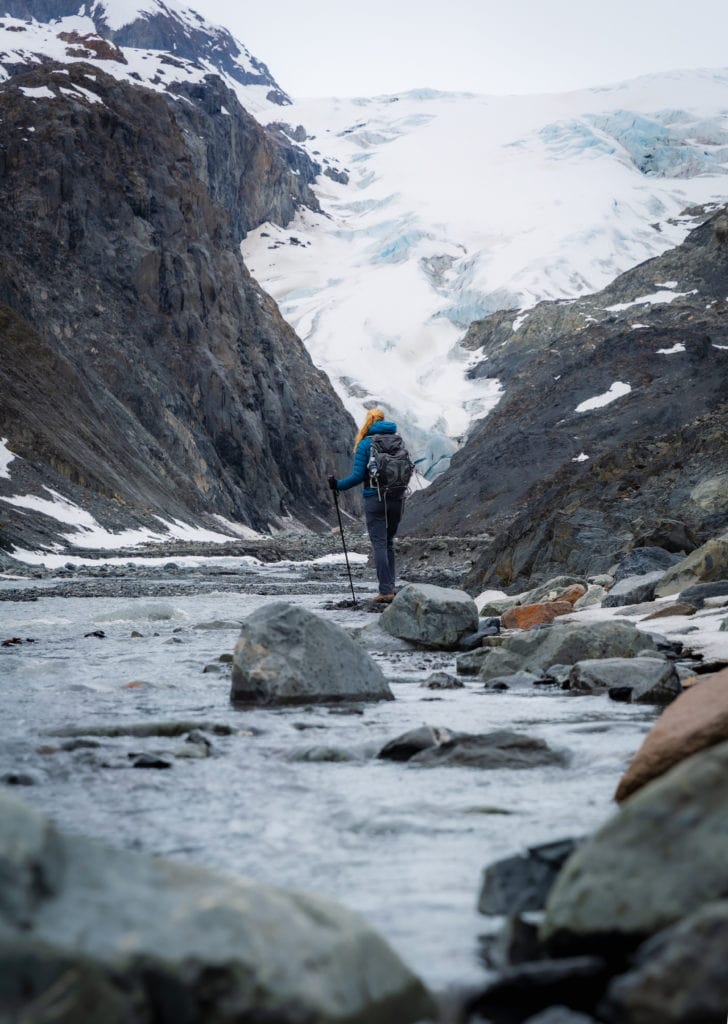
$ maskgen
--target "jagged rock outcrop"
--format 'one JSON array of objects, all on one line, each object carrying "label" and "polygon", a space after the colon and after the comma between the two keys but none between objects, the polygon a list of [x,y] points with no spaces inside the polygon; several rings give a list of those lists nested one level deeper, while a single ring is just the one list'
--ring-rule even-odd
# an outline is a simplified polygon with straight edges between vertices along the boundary
[{"label": "jagged rock outcrop", "polygon": [[[476,425],[446,474],[410,501],[405,531],[417,534],[494,533],[467,581],[467,589],[476,590],[487,584],[508,585],[523,578],[539,579],[556,572],[603,573],[622,553],[642,544],[671,547],[673,536],[690,537],[693,547],[721,531],[728,520],[728,308],[726,297],[728,250],[719,228],[726,216],[721,210],[692,232],[682,245],[623,274],[602,293],[569,302],[542,302],[517,322],[514,313],[499,313],[472,325],[466,343],[484,355],[473,375],[499,377],[506,391],[495,411]],[[579,408],[585,401],[623,391],[622,396],[602,406]]]},{"label": "jagged rock outcrop", "polygon": [[[307,185],[288,166],[281,149],[213,75],[197,86],[179,85],[177,97],[126,84],[82,63],[59,67],[48,63],[21,69],[0,86],[0,327],[3,355],[0,365],[0,433],[23,460],[12,463],[14,486],[0,479],[0,493],[10,493],[32,476],[53,486],[61,479],[112,501],[108,513],[217,514],[262,530],[288,516],[313,524],[331,513],[326,474],[346,469],[354,426],[323,374],[319,372],[273,302],[248,274],[237,246],[244,230],[266,218],[285,222],[307,197]],[[24,515],[3,505],[2,545],[26,542]]]},{"label": "jagged rock outcrop", "polygon": [[75,16],[85,16],[92,20],[99,35],[120,46],[169,51],[171,60],[181,58],[198,62],[204,60],[206,65],[214,67],[244,85],[260,85],[268,88],[267,99],[279,105],[290,105],[291,99],[280,87],[265,64],[252,55],[236,41],[226,28],[209,24],[192,10],[175,10],[173,6],[151,3],[142,16],[133,17],[128,24],[114,28],[110,26],[105,3],[101,0],[85,0],[79,3],[74,0],[1,0],[0,13],[20,19],[46,21]]}]

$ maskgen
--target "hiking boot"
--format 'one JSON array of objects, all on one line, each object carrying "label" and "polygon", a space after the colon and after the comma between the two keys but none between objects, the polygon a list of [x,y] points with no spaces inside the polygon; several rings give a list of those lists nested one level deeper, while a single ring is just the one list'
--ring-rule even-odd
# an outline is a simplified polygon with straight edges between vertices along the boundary
[{"label": "hiking boot", "polygon": [[384,594],[380,594],[375,595],[372,603],[391,603],[394,599],[395,595],[394,593]]}]

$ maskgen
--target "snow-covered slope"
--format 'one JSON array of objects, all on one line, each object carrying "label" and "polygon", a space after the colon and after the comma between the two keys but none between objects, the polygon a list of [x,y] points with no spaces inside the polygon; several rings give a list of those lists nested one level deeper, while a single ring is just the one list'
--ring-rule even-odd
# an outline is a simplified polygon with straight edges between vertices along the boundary
[{"label": "snow-covered slope", "polygon": [[495,381],[468,382],[463,378],[468,359],[457,344],[470,322],[500,308],[524,309],[545,298],[570,297],[600,289],[622,271],[679,243],[700,217],[683,213],[687,208],[716,203],[728,197],[728,73],[697,71],[649,76],[623,84],[564,95],[493,97],[420,91],[372,99],[301,101],[285,111],[287,120],[306,126],[306,147],[339,176],[346,170],[348,185],[321,176],[317,192],[325,215],[303,211],[287,230],[265,225],[245,239],[243,250],[252,272],[272,295],[357,419],[371,401],[382,401],[436,467],[475,416],[490,409],[500,394]]}]

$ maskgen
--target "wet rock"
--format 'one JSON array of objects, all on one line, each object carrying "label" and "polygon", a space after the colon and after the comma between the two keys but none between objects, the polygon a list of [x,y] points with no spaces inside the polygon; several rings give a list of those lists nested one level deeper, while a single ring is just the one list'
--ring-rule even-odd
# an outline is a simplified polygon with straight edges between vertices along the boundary
[{"label": "wet rock", "polygon": [[594,658],[621,657],[632,657],[639,651],[657,651],[657,644],[651,635],[639,631],[630,623],[610,621],[592,623],[556,622],[548,628],[516,633],[505,638],[499,649],[490,651],[483,661],[479,675],[485,679],[525,670],[541,675],[547,666],[555,664],[574,664],[578,661]]},{"label": "wet rock", "polygon": [[574,610],[570,601],[555,600],[555,601],[516,606],[504,612],[501,618],[502,628],[528,630],[538,625],[549,624],[558,616],[569,614]]},{"label": "wet rock", "polygon": [[208,663],[203,669],[203,674],[225,674],[225,669],[223,664],[219,662]]},{"label": "wet rock", "polygon": [[233,661],[233,656],[231,653],[227,652],[222,654],[218,657],[218,661],[224,664],[231,664]]},{"label": "wet rock", "polygon": [[728,901],[723,900],[707,904],[681,922],[656,934],[638,949],[633,968],[612,982],[600,1010],[600,1016],[614,1024],[641,1024],[654,1021],[663,1024],[685,1024],[689,1022],[718,1022],[724,1019],[728,1005],[728,972],[725,967],[728,954]]},{"label": "wet rock", "polygon": [[[86,979],[88,964],[115,993],[132,991],[138,997],[122,1016],[103,986],[97,986],[96,1020],[120,1024],[124,1021],[157,1019],[160,1006],[172,1007],[175,1021],[215,1020],[221,1024],[244,1020],[275,1020],[277,1024],[298,1024],[309,1020],[329,1024],[409,1024],[437,1016],[433,1002],[425,988],[382,939],[357,914],[315,896],[262,885],[157,857],[116,850],[83,837],[60,834],[42,815],[0,794],[0,918],[4,927],[0,949],[0,976],[24,977],[27,984],[14,990],[18,1013],[14,1019],[30,1019],[32,992],[42,992],[49,962],[63,960]],[[69,1019],[91,1020],[86,1012]],[[74,974],[65,983],[73,992]]]},{"label": "wet rock", "polygon": [[604,693],[616,687],[627,689],[631,703],[644,703],[667,704],[676,698],[682,690],[678,675],[672,663],[661,658],[637,656],[633,658],[590,659],[578,662],[573,666],[569,675],[568,688],[575,693]]},{"label": "wet rock", "polygon": [[728,669],[715,675],[706,677],[682,693],[672,705],[664,711],[648,734],[619,783],[614,797],[619,803],[650,781],[662,775],[676,764],[695,753],[728,740]]},{"label": "wet rock", "polygon": [[131,759],[133,768],[148,769],[168,769],[172,767],[172,762],[168,759],[155,754],[147,753],[129,753],[127,756]]},{"label": "wet rock", "polygon": [[623,578],[613,586],[602,602],[602,607],[619,607],[633,605],[653,600],[658,582],[663,578],[662,570],[657,571],[637,576],[631,576]]},{"label": "wet rock", "polygon": [[545,671],[544,678],[550,680],[566,689],[572,665],[554,664],[548,667]]},{"label": "wet rock", "polygon": [[341,628],[303,608],[279,602],[258,608],[244,622],[233,655],[232,683],[230,697],[233,702],[256,705],[287,704],[349,700],[391,700],[393,695],[380,669],[370,656]]},{"label": "wet rock", "polygon": [[403,734],[387,743],[377,754],[377,758],[401,761],[407,761],[422,751],[451,740],[457,734],[439,727],[423,726]]},{"label": "wet rock", "polygon": [[484,734],[454,734],[450,740],[429,747],[409,758],[411,765],[428,766],[454,765],[491,769],[507,768],[518,769],[555,765],[560,766],[566,765],[567,759],[563,753],[553,750],[543,740],[506,730],[500,730]]},{"label": "wet rock", "polygon": [[728,532],[705,543],[667,571],[656,588],[656,596],[662,597],[677,593],[681,593],[691,586],[696,584],[728,579]]},{"label": "wet rock", "polygon": [[728,770],[728,741],[692,756],[648,784],[623,803],[621,810],[575,851],[560,874],[548,898],[541,936],[550,948],[564,952],[596,950],[621,954],[656,932],[684,918],[706,902],[723,897],[728,890],[728,792],[725,781]]},{"label": "wet rock", "polygon": [[666,550],[658,546],[646,546],[635,548],[618,561],[611,574],[617,582],[629,577],[645,575],[658,571],[663,573],[682,559],[681,555]]},{"label": "wet rock", "polygon": [[381,628],[394,636],[433,648],[452,648],[457,645],[461,637],[478,630],[479,622],[478,611],[474,601],[465,591],[440,587],[429,584],[410,584],[401,589],[380,618]]},{"label": "wet rock", "polygon": [[728,595],[728,579],[724,579],[713,582],[698,584],[687,588],[681,591],[679,595],[679,601],[686,602],[695,605],[696,609],[704,607],[708,599]]},{"label": "wet rock", "polygon": [[542,910],[552,886],[564,863],[576,848],[577,841],[570,838],[527,848],[527,853],[513,856],[496,862],[485,869],[478,902],[478,912],[485,914],[519,914],[524,912]]},{"label": "wet rock", "polygon": [[37,779],[30,773],[19,771],[9,771],[4,773],[0,777],[0,782],[8,786],[32,786],[37,784]]},{"label": "wet rock", "polygon": [[506,688],[504,689],[531,687],[538,683],[544,682],[543,677],[526,671],[522,671],[505,676],[490,678],[485,684],[486,688]]},{"label": "wet rock", "polygon": [[174,737],[201,730],[219,735],[231,735],[235,730],[229,724],[206,721],[173,720],[165,722],[120,723],[113,725],[104,725],[73,727],[51,731],[49,735],[61,737],[67,736],[72,737],[96,736],[105,737],[117,737],[124,736],[147,737],[151,736]]},{"label": "wet rock", "polygon": [[439,671],[431,674],[421,685],[421,687],[434,690],[463,688],[464,684],[455,677],[448,673],[443,671]]},{"label": "wet rock", "polygon": [[491,1024],[513,1024],[558,1003],[574,1010],[591,1010],[600,999],[609,978],[609,967],[604,959],[594,956],[575,956],[556,960],[546,959],[516,965],[506,969],[479,995],[469,1003],[470,1010],[478,1013]]},{"label": "wet rock", "polygon": [[130,635],[131,638],[142,638],[143,634],[136,630],[133,630]]},{"label": "wet rock", "polygon": [[106,637],[106,633],[101,629],[90,632],[84,634],[84,638],[97,638],[101,639]]}]

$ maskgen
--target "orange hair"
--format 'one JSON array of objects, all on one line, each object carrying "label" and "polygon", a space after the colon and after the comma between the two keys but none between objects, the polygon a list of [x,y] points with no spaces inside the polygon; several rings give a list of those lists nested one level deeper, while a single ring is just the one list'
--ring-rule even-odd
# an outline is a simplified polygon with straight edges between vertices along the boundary
[{"label": "orange hair", "polygon": [[355,453],[359,444],[368,433],[373,424],[385,419],[385,415],[382,409],[378,408],[374,408],[369,410],[362,426],[356,436],[353,450]]}]

